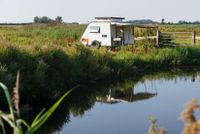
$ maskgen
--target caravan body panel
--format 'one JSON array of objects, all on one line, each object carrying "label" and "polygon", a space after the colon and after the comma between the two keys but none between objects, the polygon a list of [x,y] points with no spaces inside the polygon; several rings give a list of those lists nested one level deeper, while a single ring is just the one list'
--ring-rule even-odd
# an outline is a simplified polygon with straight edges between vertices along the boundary
[{"label": "caravan body panel", "polygon": [[[103,46],[111,46],[111,30],[110,26],[111,26],[109,22],[93,22],[89,24],[86,29],[82,37],[81,38],[81,42],[85,45],[92,45],[94,41],[95,43],[96,41],[98,42]],[[83,41],[86,40],[85,42]]]},{"label": "caravan body panel", "polygon": [[133,33],[133,24],[127,22],[121,21],[125,18],[117,17],[98,17],[96,18],[97,20],[95,21],[90,23],[87,27],[80,41],[85,45],[91,45],[96,46],[97,44],[103,46],[119,46],[124,45],[133,44],[134,40]]}]

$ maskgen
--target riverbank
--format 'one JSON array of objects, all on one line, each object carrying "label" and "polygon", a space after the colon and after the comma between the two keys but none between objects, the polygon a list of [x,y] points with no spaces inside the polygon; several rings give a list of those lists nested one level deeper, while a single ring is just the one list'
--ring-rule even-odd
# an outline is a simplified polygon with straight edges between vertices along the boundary
[{"label": "riverbank", "polygon": [[31,46],[0,45],[0,81],[8,85],[11,90],[14,83],[17,70],[21,70],[21,82],[20,86],[22,97],[25,101],[32,101],[38,98],[58,98],[65,90],[74,85],[83,84],[122,78],[127,76],[134,77],[151,72],[163,70],[168,70],[174,68],[179,68],[183,66],[200,66],[200,47],[168,48],[158,48],[160,49],[153,48],[143,53],[134,53],[127,50],[127,48],[123,48],[117,52],[110,52],[103,48],[99,49],[88,48],[83,46],[64,47],[55,45]]}]

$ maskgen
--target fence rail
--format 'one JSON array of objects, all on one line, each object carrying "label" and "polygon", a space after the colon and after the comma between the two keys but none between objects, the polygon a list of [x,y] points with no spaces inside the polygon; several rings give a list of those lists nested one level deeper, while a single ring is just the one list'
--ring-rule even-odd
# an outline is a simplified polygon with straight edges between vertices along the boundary
[{"label": "fence rail", "polygon": [[163,32],[161,33],[172,34],[192,34],[194,32]]},{"label": "fence rail", "polygon": [[137,37],[133,39],[137,41],[140,40],[153,39],[154,39],[158,38],[156,37],[158,36],[147,36],[143,37]]},{"label": "fence rail", "polygon": [[195,38],[197,39],[195,40],[200,40],[200,36]]},{"label": "fence rail", "polygon": [[151,39],[156,39],[156,45],[166,45],[170,46],[168,45],[174,46],[176,45],[181,46],[185,46],[185,44],[189,44],[196,45],[199,40],[200,42],[200,36],[198,36],[197,37],[196,32],[163,32],[157,31],[156,36],[151,36],[139,37],[135,37],[136,42],[137,41]]}]

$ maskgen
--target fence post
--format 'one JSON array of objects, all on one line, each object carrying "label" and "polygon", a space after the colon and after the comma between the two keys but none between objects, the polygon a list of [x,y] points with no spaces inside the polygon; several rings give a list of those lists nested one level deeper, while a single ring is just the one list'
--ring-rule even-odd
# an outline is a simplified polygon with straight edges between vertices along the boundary
[{"label": "fence post", "polygon": [[192,44],[195,45],[196,43],[196,32],[194,32],[196,31],[192,32]]},{"label": "fence post", "polygon": [[159,46],[160,38],[160,32],[161,31],[157,30],[156,37],[156,45]]}]

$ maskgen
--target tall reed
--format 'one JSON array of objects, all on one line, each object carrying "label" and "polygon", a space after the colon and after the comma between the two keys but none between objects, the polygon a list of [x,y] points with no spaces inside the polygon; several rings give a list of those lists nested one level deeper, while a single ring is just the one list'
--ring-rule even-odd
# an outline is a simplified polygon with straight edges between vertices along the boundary
[{"label": "tall reed", "polygon": [[[4,112],[0,110],[0,124],[3,134],[6,134],[6,131],[4,123],[5,121],[9,126],[9,127],[13,129],[13,134],[32,134],[36,132],[47,120],[53,113],[58,107],[65,97],[69,95],[75,88],[72,89],[67,92],[57,101],[47,110],[44,110],[44,109],[36,116],[31,125],[28,125],[25,120],[21,119],[19,113],[20,115],[19,108],[19,76],[20,78],[19,73],[18,71],[16,79],[16,84],[14,88],[13,89],[13,95],[11,99],[11,97],[7,87],[4,84],[0,83],[0,86],[3,90],[6,97],[9,109],[9,113]],[[26,131],[24,131],[22,126],[24,126],[27,128]],[[17,113],[17,117],[16,115]]]}]

